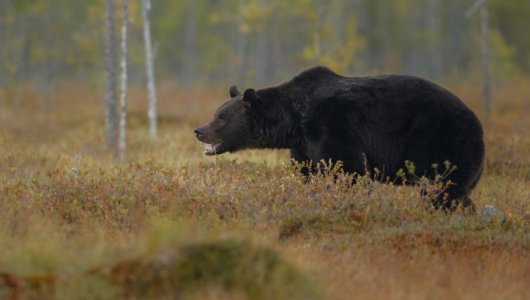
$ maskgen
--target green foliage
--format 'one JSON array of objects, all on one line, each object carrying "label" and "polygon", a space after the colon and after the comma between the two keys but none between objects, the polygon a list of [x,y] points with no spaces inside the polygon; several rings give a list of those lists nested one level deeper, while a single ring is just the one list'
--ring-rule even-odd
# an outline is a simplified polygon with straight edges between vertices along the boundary
[{"label": "green foliage", "polygon": [[528,16],[530,13],[530,2],[526,1],[510,0],[490,0],[490,5],[492,12],[492,18],[496,28],[508,46],[513,49],[515,56],[514,60],[521,65],[519,70],[527,71],[530,66],[530,51],[528,51],[530,44],[530,39],[526,38],[524,32],[529,26],[528,22],[529,22]]},{"label": "green foliage", "polygon": [[490,38],[493,60],[492,58],[493,63],[491,67],[491,72],[497,76],[502,77],[517,75],[517,73],[521,71],[515,64],[516,47],[507,45],[502,35],[499,31],[496,30],[490,33]]},{"label": "green foliage", "polygon": [[[402,72],[434,77],[461,77],[478,73],[480,60],[479,17],[465,18],[464,13],[474,1],[443,1],[421,0],[391,1],[352,1],[338,0],[328,3],[312,0],[283,1],[279,0],[171,1],[154,1],[151,16],[157,72],[159,76],[176,79],[185,85],[193,86],[204,82],[227,85],[226,78],[241,84],[265,84],[280,81],[310,65],[323,64],[343,74],[361,73]],[[99,1],[17,1],[4,2],[0,8],[2,14],[0,35],[5,49],[0,54],[0,83],[12,87],[23,81],[47,82],[73,77],[83,79],[100,80],[103,61],[104,5]],[[491,0],[492,75],[500,77],[530,70],[530,40],[525,33],[529,25],[530,4],[526,1],[511,0],[507,1]],[[130,8],[130,61],[132,82],[138,82],[144,75],[142,28],[139,1],[132,1]]]}]

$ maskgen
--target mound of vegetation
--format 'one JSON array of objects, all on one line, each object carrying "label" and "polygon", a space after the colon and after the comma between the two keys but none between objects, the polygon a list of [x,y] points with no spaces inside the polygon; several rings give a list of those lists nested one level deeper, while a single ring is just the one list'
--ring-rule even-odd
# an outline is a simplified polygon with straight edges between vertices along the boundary
[{"label": "mound of vegetation", "polygon": [[304,275],[280,258],[276,252],[268,248],[254,246],[245,241],[229,240],[215,242],[191,244],[163,251],[154,256],[132,259],[121,262],[111,267],[105,275],[114,283],[122,287],[127,294],[155,297],[185,295],[211,286],[230,292],[241,292],[250,299],[307,299],[314,298],[315,292]]},{"label": "mound of vegetation", "polygon": [[[99,286],[105,286],[109,297],[122,296],[126,298],[148,299],[171,298],[188,298],[206,290],[213,290],[230,296],[237,295],[249,299],[317,299],[316,291],[304,274],[285,261],[271,248],[254,246],[250,242],[241,240],[223,240],[213,242],[193,243],[172,247],[159,251],[153,255],[145,255],[120,261],[104,267],[98,267],[79,275],[83,281],[99,282]],[[72,291],[61,291],[62,287],[68,283],[67,274],[44,274],[25,276],[7,274],[0,274],[0,294],[11,298],[28,297],[48,298],[55,296],[55,291],[59,289],[59,295],[64,293],[71,294]]]}]

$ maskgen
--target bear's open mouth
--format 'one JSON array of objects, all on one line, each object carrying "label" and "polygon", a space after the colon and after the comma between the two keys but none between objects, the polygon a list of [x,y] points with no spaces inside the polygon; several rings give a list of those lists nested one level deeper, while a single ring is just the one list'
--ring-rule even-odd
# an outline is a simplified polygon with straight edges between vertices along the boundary
[{"label": "bear's open mouth", "polygon": [[222,153],[226,152],[225,148],[223,143],[210,144],[206,144],[205,142],[204,154],[209,156],[214,155],[222,154]]}]

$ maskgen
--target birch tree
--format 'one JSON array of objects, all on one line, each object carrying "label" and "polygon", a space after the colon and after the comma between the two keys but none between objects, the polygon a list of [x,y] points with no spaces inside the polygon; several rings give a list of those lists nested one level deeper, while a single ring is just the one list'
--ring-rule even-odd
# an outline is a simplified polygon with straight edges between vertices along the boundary
[{"label": "birch tree", "polygon": [[121,38],[121,60],[120,64],[121,68],[120,100],[119,142],[118,144],[119,148],[120,160],[125,162],[126,154],[126,123],[127,115],[127,40],[128,18],[128,0],[122,0],[122,15]]},{"label": "birch tree", "polygon": [[151,4],[150,0],[142,0],[143,29],[144,35],[146,62],[146,75],[147,79],[148,99],[148,115],[150,127],[150,137],[152,141],[156,141],[157,135],[157,98],[155,82],[152,46],[151,37],[149,16],[149,12],[151,8]]},{"label": "birch tree", "polygon": [[105,0],[105,25],[106,29],[105,38],[106,43],[105,48],[106,77],[107,81],[107,88],[105,98],[106,109],[105,114],[105,133],[106,143],[109,148],[116,150],[116,140],[117,136],[116,125],[116,52],[115,19],[115,7],[114,0]]}]

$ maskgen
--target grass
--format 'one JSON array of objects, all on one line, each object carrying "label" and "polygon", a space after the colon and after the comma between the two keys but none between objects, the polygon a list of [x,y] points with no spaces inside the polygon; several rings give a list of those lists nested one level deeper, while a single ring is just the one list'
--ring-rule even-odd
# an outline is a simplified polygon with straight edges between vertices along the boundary
[{"label": "grass", "polygon": [[209,119],[229,91],[213,90],[208,92],[179,90],[167,84],[160,86],[160,132],[156,144],[149,141],[143,89],[131,88],[127,162],[120,164],[104,146],[102,94],[89,87],[72,84],[59,85],[51,111],[46,114],[40,104],[40,95],[29,86],[21,90],[18,104],[12,103],[13,91],[0,91],[0,298],[49,299],[181,298],[186,299],[306,299],[311,298],[334,299],[444,299],[448,298],[483,299],[526,299],[530,293],[527,286],[530,269],[530,134],[530,104],[528,78],[518,78],[495,87],[493,116],[485,117],[481,112],[478,85],[454,84],[449,86],[478,113],[484,125],[487,150],[485,173],[472,196],[479,211],[488,203],[505,211],[507,218],[486,220],[477,215],[436,213],[426,209],[418,188],[376,183],[364,177],[355,187],[347,187],[348,177],[340,174],[337,183],[329,177],[317,177],[305,185],[289,161],[287,151],[248,151],[211,158],[203,156],[201,146],[193,139],[192,130]]}]

